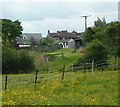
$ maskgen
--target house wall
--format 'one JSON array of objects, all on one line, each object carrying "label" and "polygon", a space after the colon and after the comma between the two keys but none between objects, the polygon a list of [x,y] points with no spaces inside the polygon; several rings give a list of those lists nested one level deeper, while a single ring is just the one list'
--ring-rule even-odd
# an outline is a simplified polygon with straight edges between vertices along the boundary
[{"label": "house wall", "polygon": [[83,45],[82,40],[75,40],[75,47],[76,49],[82,46]]},{"label": "house wall", "polygon": [[75,48],[75,41],[74,40],[70,40],[68,43],[68,48]]},{"label": "house wall", "polygon": [[60,40],[60,37],[56,36],[54,36],[53,39],[56,40]]}]

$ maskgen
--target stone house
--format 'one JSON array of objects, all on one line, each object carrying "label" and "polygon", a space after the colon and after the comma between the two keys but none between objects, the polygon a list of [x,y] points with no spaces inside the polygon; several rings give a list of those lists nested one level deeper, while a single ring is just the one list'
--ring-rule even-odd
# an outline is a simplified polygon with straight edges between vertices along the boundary
[{"label": "stone house", "polygon": [[16,44],[20,47],[30,47],[30,43],[31,45],[30,41],[31,39],[35,39],[33,40],[38,41],[42,39],[42,34],[40,33],[22,33],[21,37],[16,38]]},{"label": "stone house", "polygon": [[62,46],[62,48],[80,48],[78,47],[82,46],[82,39],[81,41],[82,37],[82,33],[77,33],[63,32],[57,31],[57,33],[50,33],[49,29],[48,31],[48,35],[46,36],[51,37],[57,42],[53,43],[56,44],[57,46],[57,44]]}]

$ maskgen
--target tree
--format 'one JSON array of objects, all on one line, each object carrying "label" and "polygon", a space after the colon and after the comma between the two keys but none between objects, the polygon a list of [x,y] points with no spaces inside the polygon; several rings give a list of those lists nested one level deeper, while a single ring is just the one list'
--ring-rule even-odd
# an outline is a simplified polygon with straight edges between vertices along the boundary
[{"label": "tree", "polygon": [[13,21],[9,19],[1,19],[2,23],[2,36],[3,44],[5,45],[9,42],[11,45],[12,41],[13,41],[17,38],[15,37],[20,37],[22,33],[23,29],[21,25],[21,22],[19,20]]},{"label": "tree", "polygon": [[111,54],[115,55],[120,56],[120,49],[119,51],[120,43],[120,22],[115,21],[117,22],[112,22],[107,24],[107,26],[105,30],[105,35],[103,41],[107,48],[109,48],[109,49],[111,53]]},{"label": "tree", "polygon": [[94,40],[89,44],[91,45],[87,47],[85,53],[86,58],[90,60],[98,61],[102,61],[107,59],[107,57],[108,53],[106,48],[104,48],[106,47],[102,44],[103,43],[98,40]]},{"label": "tree", "polygon": [[71,33],[77,33],[74,29]]},{"label": "tree", "polygon": [[85,31],[83,35],[83,42],[86,43],[90,43],[94,38],[95,31],[90,27],[88,27]]},{"label": "tree", "polygon": [[104,17],[102,20],[98,17],[98,19],[99,20],[95,21],[95,26],[100,28],[104,28],[106,26],[106,22]]},{"label": "tree", "polygon": [[93,41],[91,40],[97,39],[101,41],[102,42],[104,34],[104,30],[106,27],[106,22],[104,17],[102,20],[98,17],[98,19],[99,20],[95,21],[95,25],[92,27],[88,27],[85,31],[83,35],[83,42],[85,43],[89,43]]},{"label": "tree", "polygon": [[30,47],[33,49],[38,46],[39,43],[36,39],[35,41],[35,38],[31,37],[29,43],[30,41]]},{"label": "tree", "polygon": [[94,40],[88,45],[90,46],[86,47],[85,52],[82,57],[79,58],[77,64],[89,62],[90,64],[94,59],[94,62],[104,62],[102,61],[106,62],[108,58],[108,54],[107,50],[103,44],[101,44],[103,43],[98,40]]},{"label": "tree", "polygon": [[39,44],[40,46],[45,45],[50,45],[54,43],[54,41],[52,37],[45,37],[47,38],[42,38],[44,39],[40,40]]},{"label": "tree", "polygon": [[118,61],[117,60],[117,56],[119,59],[120,55],[120,22],[116,21],[117,22],[112,22],[107,24],[105,31],[105,35],[103,41],[103,42],[108,49],[110,54],[111,55],[115,56],[115,65],[116,65]]},{"label": "tree", "polygon": [[65,30],[61,30],[63,31],[59,31],[62,32],[67,33],[69,31]]}]

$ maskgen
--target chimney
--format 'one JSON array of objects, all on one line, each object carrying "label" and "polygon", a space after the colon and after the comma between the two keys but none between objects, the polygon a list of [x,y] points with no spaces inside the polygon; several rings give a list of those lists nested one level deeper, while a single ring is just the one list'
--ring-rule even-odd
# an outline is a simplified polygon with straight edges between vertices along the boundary
[{"label": "chimney", "polygon": [[48,30],[48,35],[50,32],[50,30]]}]

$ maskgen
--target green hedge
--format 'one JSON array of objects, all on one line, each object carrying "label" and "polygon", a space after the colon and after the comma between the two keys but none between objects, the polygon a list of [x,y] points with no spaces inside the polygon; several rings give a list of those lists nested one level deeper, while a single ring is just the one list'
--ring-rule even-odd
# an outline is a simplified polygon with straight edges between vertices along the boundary
[{"label": "green hedge", "polygon": [[32,72],[35,68],[34,61],[34,59],[31,55],[30,57],[28,52],[24,50],[20,51],[14,50],[16,49],[7,48],[3,48],[2,53],[2,73],[5,74],[5,73],[9,74],[13,73],[11,74],[22,73],[28,73]]}]

